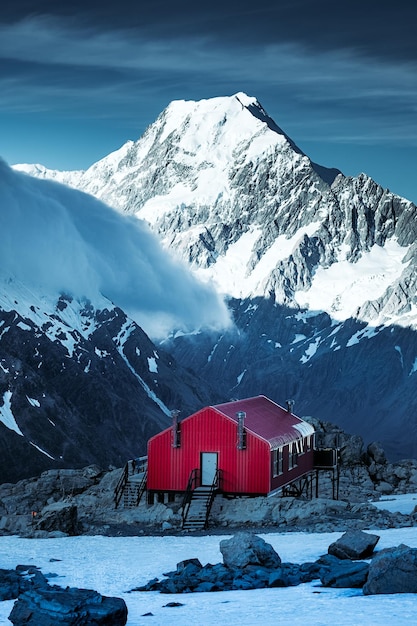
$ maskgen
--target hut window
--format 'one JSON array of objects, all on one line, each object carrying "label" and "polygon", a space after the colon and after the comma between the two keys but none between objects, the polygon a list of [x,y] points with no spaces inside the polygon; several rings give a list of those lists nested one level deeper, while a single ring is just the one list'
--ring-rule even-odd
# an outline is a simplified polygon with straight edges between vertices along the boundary
[{"label": "hut window", "polygon": [[296,442],[291,443],[293,444],[289,444],[289,458],[288,469],[290,470],[298,466],[298,454],[297,449]]},{"label": "hut window", "polygon": [[276,476],[281,475],[283,472],[283,450],[282,448],[278,448],[273,451],[273,475]]}]

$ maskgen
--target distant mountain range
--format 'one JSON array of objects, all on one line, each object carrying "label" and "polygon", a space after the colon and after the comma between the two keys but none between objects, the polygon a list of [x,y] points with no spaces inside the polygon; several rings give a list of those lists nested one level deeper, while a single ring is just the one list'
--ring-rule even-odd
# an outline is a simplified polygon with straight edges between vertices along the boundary
[{"label": "distant mountain range", "polygon": [[226,299],[235,324],[231,329],[204,330],[204,323],[192,333],[175,330],[158,343],[183,367],[194,372],[201,390],[207,385],[226,398],[265,394],[282,404],[288,398],[295,399],[295,412],[301,416],[311,415],[340,424],[346,431],[360,434],[367,440],[380,440],[391,459],[417,457],[417,398],[415,392],[417,377],[416,304],[417,206],[383,188],[367,176],[345,177],[340,171],[315,165],[273,121],[255,98],[239,93],[233,96],[193,102],[179,101],[170,104],[137,142],[129,142],[85,171],[55,172],[38,165],[14,166],[35,177],[52,179],[87,192],[116,208],[119,212],[146,220],[165,247],[183,259],[198,278],[213,285]]}]

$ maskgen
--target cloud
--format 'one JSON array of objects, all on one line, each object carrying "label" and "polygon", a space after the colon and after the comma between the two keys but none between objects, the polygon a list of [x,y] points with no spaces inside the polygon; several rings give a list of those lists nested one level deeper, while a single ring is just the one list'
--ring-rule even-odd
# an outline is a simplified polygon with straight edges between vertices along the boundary
[{"label": "cloud", "polygon": [[60,293],[68,293],[80,299],[87,298],[98,306],[103,304],[102,295],[124,310],[153,336],[173,328],[194,329],[205,327],[223,328],[230,324],[227,308],[218,295],[208,286],[197,281],[186,268],[162,249],[158,241],[145,224],[135,218],[121,215],[106,205],[87,195],[56,183],[38,180],[12,170],[0,160],[0,272],[3,279],[16,279],[47,296],[55,296]]},{"label": "cloud", "polygon": [[[281,91],[296,110],[295,116],[305,115],[308,106],[315,111],[314,135],[326,140],[333,131],[327,123],[330,115],[339,128],[334,137],[340,137],[340,125],[351,122],[345,138],[378,141],[382,132],[390,140],[406,141],[410,146],[417,143],[415,104],[417,98],[416,65],[410,62],[380,60],[361,56],[359,48],[326,50],[313,49],[298,42],[263,43],[259,41],[216,39],[213,33],[197,35],[153,37],[143,29],[104,30],[49,16],[36,16],[6,25],[0,25],[0,56],[19,66],[19,71],[11,76],[4,73],[0,83],[3,109],[28,110],[32,104],[35,111],[49,106],[85,114],[138,120],[138,103],[163,101],[163,93],[168,94],[163,106],[173,97],[193,98],[210,95],[229,94],[242,89],[259,97],[264,93],[273,94],[274,100]],[[352,132],[352,120],[358,120],[358,132]]]}]

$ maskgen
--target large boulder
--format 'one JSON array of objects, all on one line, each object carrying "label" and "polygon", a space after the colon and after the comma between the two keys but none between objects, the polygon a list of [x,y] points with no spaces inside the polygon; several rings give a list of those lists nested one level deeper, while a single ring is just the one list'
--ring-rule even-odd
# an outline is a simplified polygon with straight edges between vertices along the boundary
[{"label": "large boulder", "polygon": [[44,587],[48,585],[47,580],[40,570],[35,566],[23,565],[19,565],[13,570],[0,569],[0,601],[15,599],[22,593],[25,591],[33,588]]},{"label": "large boulder", "polygon": [[40,518],[36,524],[35,529],[50,532],[59,531],[71,536],[79,534],[78,521],[78,515],[77,506],[67,502],[63,501],[61,502],[56,502],[43,508],[40,515]]},{"label": "large boulder", "polygon": [[239,568],[243,568],[249,565],[261,565],[270,568],[280,567],[281,563],[281,559],[272,546],[256,535],[252,533],[244,532],[239,532],[229,539],[222,540],[220,543],[220,550],[223,556],[224,565],[232,569]]},{"label": "large boulder", "polygon": [[379,536],[359,530],[351,530],[345,532],[339,539],[328,547],[328,553],[340,559],[346,559],[357,560],[366,558],[371,556],[375,547],[379,540]]},{"label": "large boulder", "polygon": [[320,580],[324,587],[345,588],[362,588],[366,582],[369,568],[369,564],[363,561],[342,560],[332,555],[326,555],[318,561],[321,566]]},{"label": "large boulder", "polygon": [[378,464],[385,464],[387,461],[385,452],[382,446],[379,442],[373,442],[368,445],[367,450],[368,456]]},{"label": "large boulder", "polygon": [[398,546],[384,550],[374,556],[370,564],[368,578],[363,590],[364,595],[381,594],[406,593],[417,593],[417,549],[401,544]]},{"label": "large boulder", "polygon": [[30,590],[22,594],[15,603],[9,617],[10,622],[16,626],[124,626],[127,621],[127,608],[123,599],[119,598],[102,596],[95,591],[83,589],[71,588],[64,589],[57,586],[45,586],[47,587]]},{"label": "large boulder", "polygon": [[10,570],[0,569],[0,601],[10,600],[18,597],[19,593],[19,589],[20,577],[18,573],[14,570]]}]

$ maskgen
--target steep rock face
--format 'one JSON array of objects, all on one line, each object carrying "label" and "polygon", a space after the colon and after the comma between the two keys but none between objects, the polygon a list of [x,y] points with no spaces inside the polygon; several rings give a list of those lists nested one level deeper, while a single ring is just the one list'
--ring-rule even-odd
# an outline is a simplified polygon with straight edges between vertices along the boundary
[{"label": "steep rock face", "polygon": [[301,417],[312,415],[338,424],[348,431],[359,434],[367,441],[380,440],[390,459],[417,458],[415,414],[417,410],[415,387],[417,374],[415,333],[410,329],[399,327],[387,327],[371,328],[363,322],[353,319],[336,323],[325,313],[313,315],[276,304],[273,300],[258,299],[230,301],[237,327],[237,331],[208,335],[178,336],[163,344],[180,363],[189,365],[207,381],[218,381],[228,398],[243,398],[262,393],[282,405],[288,397],[295,400],[295,413]]}]

